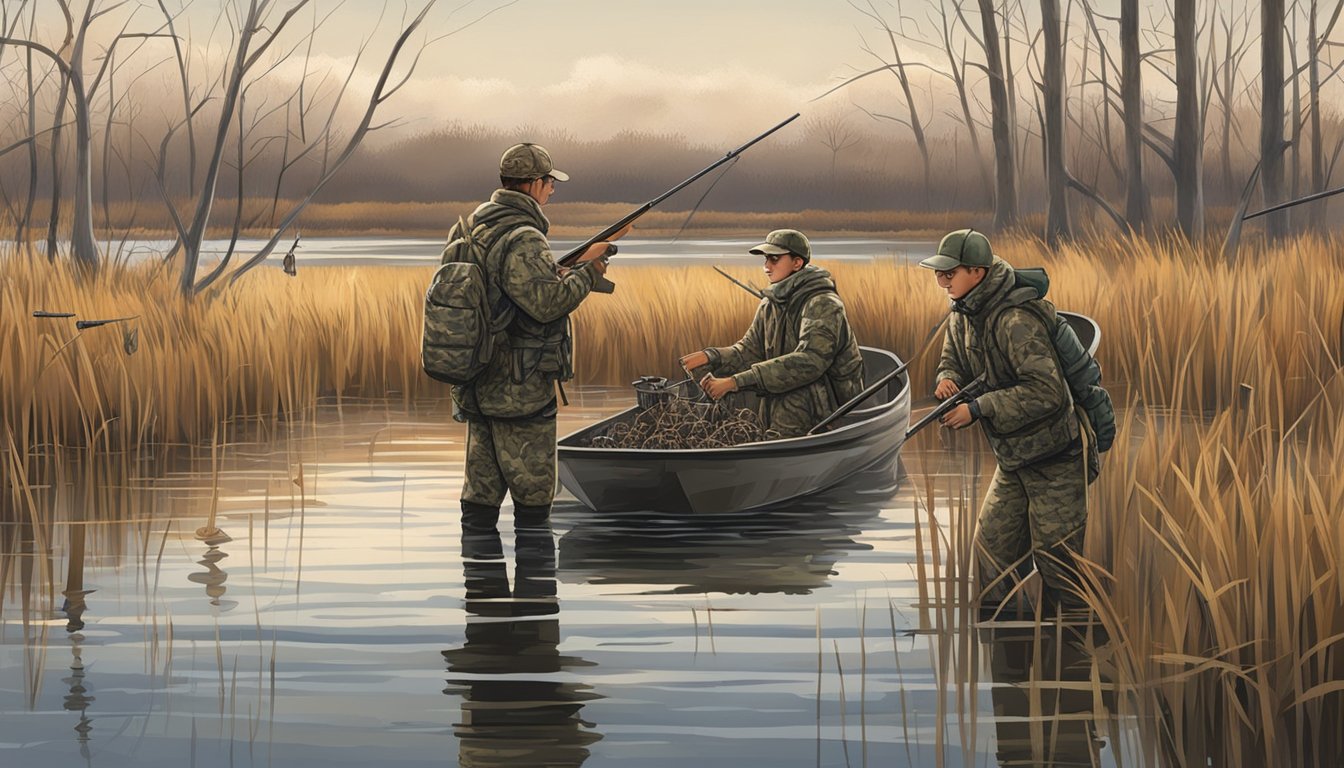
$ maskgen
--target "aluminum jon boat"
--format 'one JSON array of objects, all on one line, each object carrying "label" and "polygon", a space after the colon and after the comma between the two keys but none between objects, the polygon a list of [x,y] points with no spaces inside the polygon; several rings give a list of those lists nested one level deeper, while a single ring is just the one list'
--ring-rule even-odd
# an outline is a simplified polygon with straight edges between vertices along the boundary
[{"label": "aluminum jon boat", "polygon": [[[556,447],[560,482],[586,506],[600,511],[652,511],[676,514],[722,514],[748,510],[811,494],[835,485],[879,462],[893,460],[901,445],[910,417],[910,390],[908,374],[900,374],[836,422],[833,428],[820,434],[707,449],[629,449],[590,447],[586,443],[615,423],[632,419],[639,413],[638,405],[559,439]],[[900,366],[903,361],[889,351],[862,346],[866,381],[872,382]]]}]

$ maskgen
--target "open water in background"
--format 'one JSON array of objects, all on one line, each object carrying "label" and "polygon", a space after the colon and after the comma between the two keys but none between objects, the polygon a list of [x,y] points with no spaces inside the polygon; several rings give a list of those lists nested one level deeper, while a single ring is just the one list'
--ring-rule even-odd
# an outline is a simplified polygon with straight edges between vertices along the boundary
[{"label": "open water in background", "polygon": [[[132,479],[119,523],[85,523],[87,556],[72,567],[69,556],[80,516],[76,493],[57,494],[49,559],[18,524],[6,530],[0,612],[0,765],[10,768],[156,766],[903,766],[1032,764],[1032,732],[1054,743],[1054,765],[1115,765],[1108,734],[1115,723],[1087,690],[1028,697],[1020,686],[1031,658],[1019,634],[931,630],[917,563],[932,567],[928,521],[948,526],[948,506],[930,488],[955,493],[988,466],[952,451],[912,452],[825,494],[755,515],[697,520],[593,513],[563,494],[553,516],[553,536],[516,542],[506,507],[499,541],[462,541],[457,510],[465,433],[443,405],[408,412],[387,406],[346,404],[262,438],[232,435],[218,450]],[[630,405],[628,389],[579,388],[561,414],[561,435]],[[213,546],[194,537],[213,509],[230,540]],[[62,590],[74,585],[92,591],[70,610],[62,611]],[[970,670],[958,672],[947,654],[976,648]],[[43,593],[44,572],[56,588]]]},{"label": "open water in background", "polygon": [[[312,266],[367,265],[392,266],[430,266],[438,263],[445,243],[444,238],[368,238],[302,237],[296,253],[297,264]],[[619,258],[646,264],[691,263],[758,263],[761,259],[746,252],[760,239],[642,239],[632,236],[618,242]],[[933,253],[937,246],[937,241],[851,238],[811,239],[814,260],[847,262],[889,259],[921,259]],[[125,244],[125,252],[138,259],[164,253],[172,246],[172,241],[136,241]],[[234,262],[257,252],[267,241],[243,238],[238,244]],[[212,240],[203,244],[203,258],[216,259],[226,251],[228,241]],[[279,267],[294,237],[286,236],[267,260],[267,265]],[[551,239],[553,253],[564,254],[583,241]],[[107,253],[116,254],[116,245],[112,244]]]}]

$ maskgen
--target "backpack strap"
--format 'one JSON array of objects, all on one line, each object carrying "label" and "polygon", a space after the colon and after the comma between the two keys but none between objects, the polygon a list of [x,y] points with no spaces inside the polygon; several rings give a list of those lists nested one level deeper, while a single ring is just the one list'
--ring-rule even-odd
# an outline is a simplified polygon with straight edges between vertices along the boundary
[{"label": "backpack strap", "polygon": [[[487,269],[487,264],[480,264],[481,268],[495,285],[499,295],[491,311],[490,333],[497,333],[508,327],[516,315],[517,306],[509,296],[502,283],[502,269]],[[497,247],[504,245],[509,239],[528,229],[539,232],[536,228],[524,223],[509,227],[500,227],[491,239],[480,244],[485,262],[490,262],[490,257]],[[471,236],[474,240],[485,226],[469,223]]]}]

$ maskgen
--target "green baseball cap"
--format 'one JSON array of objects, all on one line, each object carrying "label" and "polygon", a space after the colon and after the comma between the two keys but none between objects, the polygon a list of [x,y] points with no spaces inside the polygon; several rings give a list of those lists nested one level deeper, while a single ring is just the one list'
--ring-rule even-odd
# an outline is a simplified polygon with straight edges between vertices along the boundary
[{"label": "green baseball cap", "polygon": [[993,252],[986,236],[971,229],[961,229],[949,233],[940,242],[936,254],[921,261],[920,266],[934,270],[943,271],[952,270],[959,266],[980,267],[989,267],[993,262]]},{"label": "green baseball cap", "polygon": [[748,252],[754,255],[777,255],[790,254],[802,258],[806,262],[810,262],[811,252],[810,243],[807,237],[799,231],[791,229],[780,229],[769,232],[764,242],[752,247]]},{"label": "green baseball cap", "polygon": [[500,175],[507,178],[526,179],[534,179],[549,175],[559,181],[569,181],[569,175],[555,168],[549,153],[545,148],[533,143],[519,143],[504,151],[500,161]]}]

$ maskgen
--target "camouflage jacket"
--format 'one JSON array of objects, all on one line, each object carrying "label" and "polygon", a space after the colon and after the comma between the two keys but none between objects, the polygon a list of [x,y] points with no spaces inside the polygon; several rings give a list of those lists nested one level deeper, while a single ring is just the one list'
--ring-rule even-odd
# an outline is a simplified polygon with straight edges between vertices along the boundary
[{"label": "camouflage jacket", "polygon": [[572,379],[572,350],[568,316],[590,292],[596,274],[584,264],[561,276],[545,238],[550,225],[536,201],[522,192],[499,189],[471,215],[467,225],[484,227],[478,238],[489,246],[485,258],[490,301],[495,304],[503,294],[505,310],[514,314],[485,371],[470,385],[453,388],[454,404],[465,417],[529,418],[555,414],[555,381]]},{"label": "camouflage jacket", "polygon": [[985,371],[990,391],[975,400],[981,413],[980,421],[1000,466],[1009,472],[1062,452],[1080,435],[1069,387],[1058,364],[1053,343],[1041,318],[1019,305],[1031,300],[1052,322],[1056,311],[1051,303],[1039,298],[1036,287],[1015,288],[1015,275],[1010,265],[996,257],[983,281],[959,301],[954,302],[936,378],[949,379],[961,387]]},{"label": "camouflage jacket", "polygon": [[811,265],[767,289],[749,329],[739,342],[728,347],[705,349],[715,376],[733,376],[740,390],[751,390],[761,395],[759,414],[763,424],[787,437],[803,434],[863,389],[863,364],[859,346],[850,329],[843,304],[827,271]]}]

